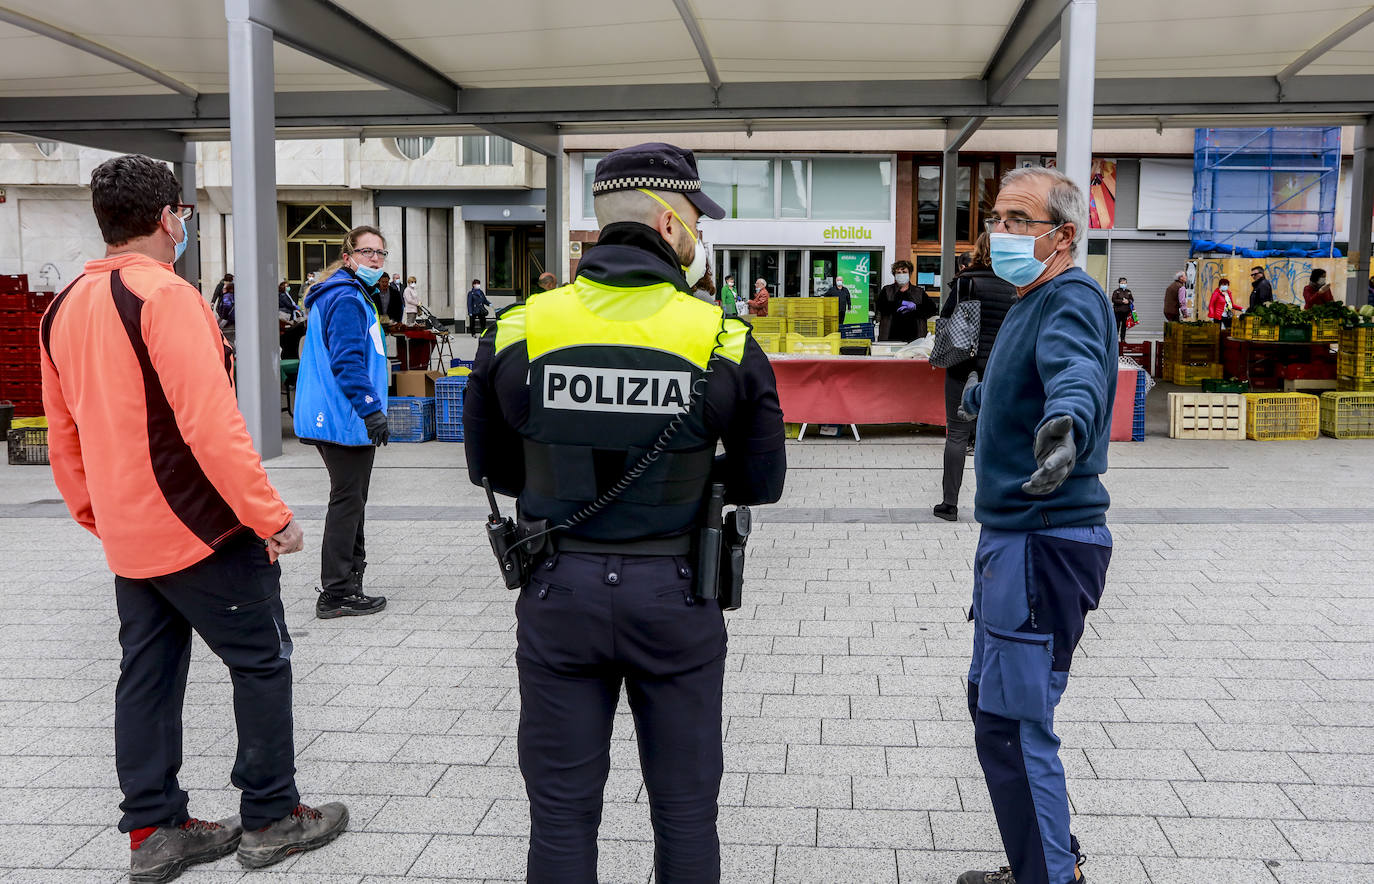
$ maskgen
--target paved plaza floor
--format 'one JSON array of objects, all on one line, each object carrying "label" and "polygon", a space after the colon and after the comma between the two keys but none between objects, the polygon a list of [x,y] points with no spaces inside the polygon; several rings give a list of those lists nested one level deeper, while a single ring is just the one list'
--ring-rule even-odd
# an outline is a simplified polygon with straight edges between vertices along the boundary
[{"label": "paved plaza floor", "polygon": [[[1091,615],[1057,719],[1078,835],[1093,884],[1251,884],[1374,881],[1374,441],[1227,444],[1164,439],[1155,390],[1147,442],[1112,444],[1109,484],[1116,546],[1101,609]],[[951,884],[961,870],[1003,862],[962,691],[972,633],[966,620],[974,545],[971,462],[960,523],[934,521],[942,439],[931,433],[885,432],[789,444],[790,471],[785,499],[758,512],[745,607],[730,615],[720,824],[726,881]],[[392,445],[379,453],[369,511],[369,588],[391,597],[386,612],[366,619],[315,621],[313,611],[326,477],[316,453],[292,440],[268,470],[307,530],[307,551],[284,560],[283,590],[294,646],[299,786],[306,801],[346,800],[352,810],[352,830],[332,846],[247,875],[230,858],[185,874],[184,882],[522,881],[527,813],[515,752],[514,598],[498,582],[481,526],[482,497],[467,481],[459,444]],[[128,865],[127,839],[119,834],[112,723],[118,649],[112,583],[96,541],[68,519],[45,468],[0,467],[0,882],[120,881]],[[228,817],[238,809],[229,776],[235,746],[228,681],[221,665],[198,642],[186,702],[184,783],[198,817]],[[601,840],[602,881],[649,882],[653,847],[630,717],[623,706],[617,718]]]}]

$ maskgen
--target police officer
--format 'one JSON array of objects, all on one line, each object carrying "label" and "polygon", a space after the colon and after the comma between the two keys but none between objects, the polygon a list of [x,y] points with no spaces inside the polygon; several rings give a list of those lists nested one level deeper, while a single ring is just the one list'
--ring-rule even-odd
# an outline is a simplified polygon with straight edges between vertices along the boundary
[{"label": "police officer", "polygon": [[597,164],[593,186],[600,241],[582,257],[574,282],[504,311],[482,339],[465,394],[464,427],[470,478],[518,499],[519,518],[561,525],[618,483],[659,441],[671,422],[682,422],[661,456],[612,503],[573,528],[554,532],[552,548],[535,558],[531,579],[516,602],[518,671],[521,697],[518,750],[532,816],[526,881],[595,884],[602,792],[610,765],[609,742],[622,683],[635,721],[655,835],[657,882],[717,882],[721,872],[716,805],[723,768],[722,699],[726,638],[721,608],[693,595],[693,540],[710,482],[723,482],[730,504],[760,504],[780,499],[786,471],[782,417],[771,366],[744,324],[689,294],[707,267],[697,225],[700,216],[723,218],[724,211],[703,192],[693,152],[658,142],[615,151]]}]

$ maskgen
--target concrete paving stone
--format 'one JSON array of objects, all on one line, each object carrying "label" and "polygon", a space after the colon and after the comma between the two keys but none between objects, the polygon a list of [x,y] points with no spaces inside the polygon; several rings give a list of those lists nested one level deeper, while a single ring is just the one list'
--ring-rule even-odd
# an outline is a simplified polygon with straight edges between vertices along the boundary
[{"label": "concrete paving stone", "polygon": [[832,848],[818,849],[782,845],[778,849],[774,881],[778,884],[832,884],[837,881],[844,881],[848,884],[888,884],[898,879],[895,852],[889,849]]},{"label": "concrete paving stone", "polygon": [[397,795],[427,795],[447,771],[449,766],[443,764],[354,762],[339,776],[338,783],[343,790],[358,794]]},{"label": "concrete paving stone", "polygon": [[803,774],[879,775],[888,773],[884,747],[873,746],[804,745],[798,744],[787,747],[787,772]]},{"label": "concrete paving stone", "polygon": [[817,813],[816,808],[779,808],[722,806],[719,810],[718,827],[721,842],[734,844],[815,846]]},{"label": "concrete paving stone", "polygon": [[1202,780],[1201,774],[1183,750],[1169,749],[1150,750],[1146,749],[1086,749],[1086,756],[1096,776],[1104,779]]},{"label": "concrete paving stone", "polygon": [[483,764],[490,759],[500,743],[500,738],[487,736],[443,736],[424,734],[409,737],[392,757],[397,762],[456,764]]},{"label": "concrete paving stone", "polygon": [[1187,816],[1188,811],[1177,795],[1173,784],[1166,781],[1075,778],[1068,781],[1068,791],[1072,809],[1076,815],[1121,815],[1144,814],[1152,816]]},{"label": "concrete paving stone", "polygon": [[1099,852],[1109,852],[1115,855],[1136,856],[1157,855],[1174,856],[1175,852],[1161,828],[1162,821],[1175,818],[1132,815],[1090,815],[1074,816],[1072,823],[1073,833],[1079,840],[1083,850],[1090,855]]},{"label": "concrete paving stone", "polygon": [[814,717],[800,718],[761,716],[757,717],[735,717],[730,719],[725,730],[726,744],[770,743],[785,742],[789,744],[819,743],[821,736],[821,720]]},{"label": "concrete paving stone", "polygon": [[745,845],[723,844],[721,848],[721,882],[736,882],[742,884],[749,882],[773,881],[775,873],[777,848],[770,845]]},{"label": "concrete paving stone", "polygon": [[[1101,726],[1110,741],[1110,747],[1121,749],[1209,749],[1213,746],[1196,723],[1109,722]],[[1061,737],[1066,737],[1059,728]]]},{"label": "concrete paving stone", "polygon": [[760,715],[765,718],[786,718],[790,717],[807,718],[846,719],[850,717],[850,698],[842,695],[799,695],[763,695]]},{"label": "concrete paving stone", "polygon": [[742,744],[727,739],[724,748],[724,769],[728,772],[753,773],[786,773],[787,744],[782,742]]},{"label": "concrete paving stone", "polygon": [[1304,861],[1374,864],[1374,840],[1370,839],[1371,827],[1366,822],[1297,821],[1287,820],[1273,823],[1286,840]]},{"label": "concrete paving stone", "polygon": [[851,777],[843,775],[769,774],[748,774],[744,800],[744,804],[749,806],[799,808],[850,808],[856,806],[851,787]]},{"label": "concrete paving stone", "polygon": [[[1179,858],[1151,856],[1140,858],[1151,880],[1171,884],[1275,884],[1274,870],[1261,859],[1200,859],[1186,856]],[[1095,856],[1089,861],[1088,869],[1096,879],[1097,865]]]},{"label": "concrete paving stone", "polygon": [[888,776],[883,777],[857,776],[851,780],[853,807],[857,809],[961,811],[967,809],[961,804],[958,787],[954,778],[946,777]]},{"label": "concrete paving stone", "polygon": [[888,773],[895,776],[940,777],[981,776],[976,754],[972,748],[942,747],[922,747],[914,748],[894,747],[887,750],[887,761]]},{"label": "concrete paving stone", "polygon": [[[1313,783],[1342,786],[1347,785],[1374,786],[1374,754],[1320,753],[1289,753],[1289,757],[1296,763]],[[1371,747],[1365,746],[1367,752]],[[1293,780],[1300,783],[1304,780]]]},{"label": "concrete paving stone", "polygon": [[369,758],[384,761],[391,759],[406,741],[407,737],[403,734],[387,733],[345,733],[329,732],[320,734],[307,744],[297,742],[297,759],[313,759],[340,760],[346,759]]},{"label": "concrete paving stone", "polygon": [[[989,811],[963,812],[932,811],[929,814],[935,850],[961,850],[1000,849],[1001,840],[993,812]],[[1006,864],[1004,859],[999,865]]]},{"label": "concrete paving stone", "polygon": [[491,807],[492,799],[477,798],[394,796],[389,798],[376,814],[368,821],[366,829],[376,832],[426,832],[437,834],[471,835]]},{"label": "concrete paving stone", "polygon": [[[1310,743],[1311,750],[1319,752],[1346,753],[1358,754],[1374,744],[1374,727],[1344,726],[1312,726],[1300,728],[1301,736]],[[1300,747],[1289,751],[1305,751]]]},{"label": "concrete paving stone", "polygon": [[906,720],[845,719],[826,718],[822,722],[822,744],[861,746],[915,746],[917,742],[913,721]]},{"label": "concrete paving stone", "polygon": [[530,831],[530,819],[528,802],[512,795],[509,799],[498,799],[493,801],[477,827],[474,834],[483,835],[527,837]]},{"label": "concrete paving stone", "polygon": [[1374,824],[1374,786],[1354,786],[1285,784],[1280,788],[1308,820],[1364,822]]},{"label": "concrete paving stone", "polygon": [[820,808],[818,817],[817,842],[820,847],[857,848],[933,849],[933,841],[928,812],[914,810],[838,809]]},{"label": "concrete paving stone", "polygon": [[126,871],[84,869],[79,870],[65,869],[59,871],[34,868],[14,868],[0,879],[7,884],[111,884],[126,878]]},{"label": "concrete paving stone", "polygon": [[[1161,818],[1157,823],[1163,829],[1175,853],[1180,856],[1223,858],[1297,859],[1298,855],[1290,845],[1292,841],[1281,834],[1275,823],[1267,819]],[[1324,858],[1314,856],[1302,858]]]},{"label": "concrete paving stone", "polygon": [[1287,753],[1256,751],[1230,751],[1188,748],[1187,756],[1208,781],[1301,783],[1310,781],[1310,776],[1300,768]]},{"label": "concrete paving stone", "polygon": [[1171,785],[1191,816],[1201,818],[1303,819],[1305,815],[1278,784],[1270,782],[1176,782]]},{"label": "concrete paving stone", "polygon": [[[23,825],[6,824],[0,826],[0,867],[8,868],[25,867],[50,868],[56,867],[102,831],[102,827],[78,825],[63,826]],[[127,863],[127,853],[122,858]]]},{"label": "concrete paving stone", "polygon": [[1271,864],[1270,871],[1280,884],[1330,884],[1334,882],[1359,881],[1368,879],[1374,872],[1374,865],[1366,864],[1307,862],[1286,862]]},{"label": "concrete paving stone", "polygon": [[[1251,724],[1241,728],[1231,723],[1205,722],[1197,725],[1213,747],[1220,750],[1250,750],[1294,752],[1313,751],[1318,748],[1308,735],[1314,728],[1300,727],[1288,724]],[[1374,729],[1370,736],[1374,739]]]},{"label": "concrete paving stone", "polygon": [[408,870],[408,876],[443,878],[507,879],[511,874],[521,879],[526,862],[527,838],[482,836],[434,835]]}]

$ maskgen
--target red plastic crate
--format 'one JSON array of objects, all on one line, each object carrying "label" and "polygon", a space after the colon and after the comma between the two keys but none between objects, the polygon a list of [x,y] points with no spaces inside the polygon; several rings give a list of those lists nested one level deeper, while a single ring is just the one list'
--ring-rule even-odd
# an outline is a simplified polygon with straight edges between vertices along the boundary
[{"label": "red plastic crate", "polygon": [[12,329],[35,330],[41,326],[42,314],[37,313],[13,311],[0,311],[0,330]]},{"label": "red plastic crate", "polygon": [[1321,362],[1323,363],[1304,363],[1281,366],[1279,372],[1282,377],[1289,380],[1336,380],[1336,367],[1334,363]]},{"label": "red plastic crate", "polygon": [[55,298],[55,292],[47,291],[49,292],[29,292],[27,299],[27,309],[32,313],[38,314],[40,317],[48,308]]},{"label": "red plastic crate", "polygon": [[14,409],[14,417],[39,417],[44,415],[43,406],[41,399],[32,400],[20,399],[13,399]]},{"label": "red plastic crate", "polygon": [[40,353],[38,341],[34,338],[27,341],[0,346],[0,364],[14,366],[38,365]]},{"label": "red plastic crate", "polygon": [[24,293],[28,291],[28,278],[26,274],[18,274],[16,275],[0,275],[0,293]]},{"label": "red plastic crate", "polygon": [[42,396],[42,388],[41,381],[12,382],[7,379],[0,387],[0,397],[17,403],[21,401],[36,402],[41,402]]},{"label": "red plastic crate", "polygon": [[0,311],[28,312],[28,296],[26,292],[6,292],[0,289]]}]

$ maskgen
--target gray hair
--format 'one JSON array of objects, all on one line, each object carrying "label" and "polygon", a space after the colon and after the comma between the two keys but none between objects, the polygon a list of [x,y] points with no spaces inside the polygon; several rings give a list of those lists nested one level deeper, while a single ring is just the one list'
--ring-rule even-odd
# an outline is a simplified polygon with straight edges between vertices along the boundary
[{"label": "gray hair", "polygon": [[[599,228],[617,222],[636,222],[651,226],[655,226],[660,215],[664,210],[660,204],[644,193],[637,190],[619,190],[593,196],[593,206]],[[685,218],[690,204],[684,197],[672,192],[655,192],[675,210],[680,218]]]},{"label": "gray hair", "polygon": [[1088,203],[1083,192],[1075,182],[1060,170],[1052,168],[1031,166],[1009,170],[1003,177],[1001,183],[1002,187],[1030,178],[1048,179],[1051,184],[1046,200],[1049,219],[1060,225],[1074,224],[1075,235],[1070,247],[1070,256],[1076,259],[1089,227]]},{"label": "gray hair", "polygon": [[1174,279],[1178,281],[1186,281],[1187,277],[1186,271],[1179,270],[1175,275]]}]

